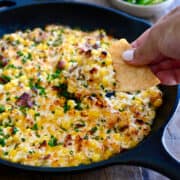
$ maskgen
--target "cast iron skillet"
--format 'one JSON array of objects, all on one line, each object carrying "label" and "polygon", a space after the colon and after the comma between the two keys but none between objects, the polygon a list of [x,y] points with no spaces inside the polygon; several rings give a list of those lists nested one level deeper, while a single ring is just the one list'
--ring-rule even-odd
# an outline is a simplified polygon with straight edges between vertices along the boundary
[{"label": "cast iron skillet", "polygon": [[[32,2],[29,0],[24,1],[20,0],[16,0],[16,2],[6,2],[5,4],[15,6],[2,10],[1,8],[0,17],[0,36],[6,33],[13,32],[17,30],[23,30],[27,28],[39,27],[43,27],[48,24],[61,24],[68,25],[72,27],[79,27],[84,30],[91,30],[99,28],[105,29],[110,34],[117,38],[123,37],[131,41],[138,37],[140,34],[150,26],[147,22],[130,16],[122,12],[111,9],[98,6],[80,3],[64,2],[37,1],[33,0]],[[123,153],[114,156],[107,160],[96,163],[93,163],[89,165],[81,165],[77,167],[58,168],[44,167],[36,167],[17,164],[19,163],[14,163],[0,159],[0,163],[9,166],[25,170],[44,172],[54,172],[62,173],[77,172],[115,164],[124,164],[139,165],[156,170],[174,179],[180,179],[180,164],[170,157],[166,152],[162,145],[161,140],[162,133],[165,126],[171,117],[177,105],[178,99],[178,86],[170,87],[160,86],[164,94],[164,102],[158,112],[150,135],[136,147]],[[0,5],[3,4],[1,1]]]}]

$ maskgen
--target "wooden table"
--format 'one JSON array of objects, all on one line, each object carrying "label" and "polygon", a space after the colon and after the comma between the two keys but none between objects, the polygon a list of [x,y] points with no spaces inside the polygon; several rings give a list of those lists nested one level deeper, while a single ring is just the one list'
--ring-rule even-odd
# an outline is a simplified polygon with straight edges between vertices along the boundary
[{"label": "wooden table", "polygon": [[[154,171],[140,167],[131,166],[119,165],[115,165],[117,166],[113,166],[105,168],[79,174],[69,175],[53,175],[35,174],[31,174],[17,170],[10,169],[6,167],[2,166],[0,168],[0,180],[7,180],[11,179],[15,180],[30,179],[54,180],[60,180],[58,179],[65,180],[85,180],[83,179],[89,180],[93,179],[94,180],[168,180],[168,178]],[[76,1],[90,2],[94,3],[99,4],[106,6],[111,6],[111,5],[108,0],[73,0]],[[180,5],[180,0],[175,0],[175,3],[168,9],[164,12],[166,13],[171,9],[177,5]],[[158,18],[159,17],[154,17],[150,19],[154,23]],[[179,118],[180,116],[180,108],[178,114]],[[168,138],[171,138],[170,134]]]}]

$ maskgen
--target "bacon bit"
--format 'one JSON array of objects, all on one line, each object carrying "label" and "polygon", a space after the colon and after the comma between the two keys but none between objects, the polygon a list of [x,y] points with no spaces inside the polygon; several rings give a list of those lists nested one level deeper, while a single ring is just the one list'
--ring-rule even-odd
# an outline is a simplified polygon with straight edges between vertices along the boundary
[{"label": "bacon bit", "polygon": [[32,119],[28,118],[26,118],[26,122],[31,128],[34,124],[34,123]]},{"label": "bacon bit", "polygon": [[106,51],[102,51],[100,57],[102,59],[106,58],[107,56],[107,52]]},{"label": "bacon bit", "polygon": [[32,159],[32,155],[29,155],[28,153],[27,158],[28,159]]},{"label": "bacon bit", "polygon": [[0,77],[0,83],[2,84],[6,84],[8,81],[2,77]]},{"label": "bacon bit", "polygon": [[138,130],[134,129],[132,129],[131,128],[130,133],[136,135],[138,134]]},{"label": "bacon bit", "polygon": [[[80,54],[84,54],[89,57],[91,56],[92,48],[90,44],[89,43],[88,41],[87,43],[82,46],[84,47],[80,46],[82,47],[79,47],[79,52]],[[87,40],[90,41],[90,40],[91,39]]]},{"label": "bacon bit", "polygon": [[141,115],[139,111],[138,113],[136,110],[135,115],[135,117],[139,117]]},{"label": "bacon bit", "polygon": [[92,53],[92,50],[91,49],[87,49],[89,50],[85,51],[85,54],[87,57],[91,57]]},{"label": "bacon bit", "polygon": [[36,35],[35,40],[37,42],[41,42],[47,39],[45,38],[47,37],[46,33],[40,30],[38,34]]},{"label": "bacon bit", "polygon": [[31,101],[31,96],[27,93],[23,93],[18,99],[16,102],[17,105],[20,106],[28,107],[32,107],[34,103]]},{"label": "bacon bit", "polygon": [[98,43],[99,41],[95,43],[92,47],[92,48],[96,49],[100,48],[100,43]]},{"label": "bacon bit", "polygon": [[136,106],[133,106],[133,105],[129,107],[130,111],[134,113],[136,119],[137,117],[137,119],[141,118],[141,115],[139,111]]},{"label": "bacon bit", "polygon": [[6,50],[5,49],[8,47],[2,46],[1,49],[2,52]]},{"label": "bacon bit", "polygon": [[97,73],[98,69],[95,67],[93,67],[89,72],[92,74]]},{"label": "bacon bit", "polygon": [[108,147],[104,142],[108,140],[105,139],[103,143],[101,144],[103,144],[102,147],[102,152],[105,152],[108,148]]},{"label": "bacon bit", "polygon": [[40,145],[39,148],[46,147],[47,145],[47,143],[45,139]]},{"label": "bacon bit", "polygon": [[4,57],[1,55],[0,56],[0,67],[5,67],[8,63],[8,59]]},{"label": "bacon bit", "polygon": [[13,129],[15,128],[11,127],[9,130],[11,135],[13,133]]},{"label": "bacon bit", "polygon": [[86,126],[83,124],[77,124],[76,123],[75,128],[80,128]]},{"label": "bacon bit", "polygon": [[82,147],[82,143],[83,139],[79,136],[81,135],[77,135],[75,138],[75,140],[76,148],[78,152],[81,151]]},{"label": "bacon bit", "polygon": [[88,81],[91,82],[95,81],[94,80],[90,78]]},{"label": "bacon bit", "polygon": [[46,160],[50,158],[52,156],[49,154],[45,156],[44,155],[43,160]]},{"label": "bacon bit", "polygon": [[139,119],[135,119],[137,120],[135,122],[140,125],[143,125],[144,124],[143,120]]},{"label": "bacon bit", "polygon": [[125,125],[125,126],[119,128],[120,131],[122,132],[129,128],[129,125]]},{"label": "bacon bit", "polygon": [[75,94],[78,99],[80,99],[82,96],[81,90],[79,93],[78,90]]},{"label": "bacon bit", "polygon": [[84,49],[80,48],[79,50],[79,54],[83,54],[85,52]]},{"label": "bacon bit", "polygon": [[67,147],[68,145],[72,145],[72,141],[71,143],[72,139],[72,138],[70,134],[69,134],[65,137],[64,142],[64,147]]},{"label": "bacon bit", "polygon": [[54,105],[61,105],[62,104],[60,100],[58,99],[54,101]]},{"label": "bacon bit", "polygon": [[120,120],[120,116],[119,112],[115,112],[117,113],[113,113],[112,116],[111,115],[108,121],[108,129],[112,129],[121,119]]},{"label": "bacon bit", "polygon": [[52,89],[56,91],[59,91],[60,88],[57,86],[52,86]]},{"label": "bacon bit", "polygon": [[114,127],[117,122],[117,120],[115,119],[111,119],[108,123],[108,128],[110,129]]},{"label": "bacon bit", "polygon": [[71,73],[76,69],[78,68],[78,65],[74,66],[68,71]]},{"label": "bacon bit", "polygon": [[80,100],[83,98],[84,98],[92,94],[92,91],[87,89],[79,89],[79,90],[75,92],[75,97]]},{"label": "bacon bit", "polygon": [[145,126],[144,128],[143,126],[143,132],[146,134],[144,135],[148,135],[149,131],[150,131],[150,127],[149,126]]},{"label": "bacon bit", "polygon": [[57,68],[61,70],[65,68],[65,63],[66,65],[65,61],[61,60],[60,60],[57,65]]},{"label": "bacon bit", "polygon": [[95,127],[91,128],[91,130],[89,130],[89,132],[92,136],[98,129],[95,125]]},{"label": "bacon bit", "polygon": [[81,113],[80,113],[82,117],[88,117],[88,115],[87,111],[81,111]]},{"label": "bacon bit", "polygon": [[103,108],[107,107],[107,105],[106,101],[99,98],[97,98],[97,100],[95,104],[97,106]]}]

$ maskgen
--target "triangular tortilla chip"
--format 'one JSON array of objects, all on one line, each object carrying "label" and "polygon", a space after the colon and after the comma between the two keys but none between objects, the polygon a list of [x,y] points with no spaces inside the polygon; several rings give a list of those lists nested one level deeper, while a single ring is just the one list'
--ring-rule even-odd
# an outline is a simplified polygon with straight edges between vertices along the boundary
[{"label": "triangular tortilla chip", "polygon": [[141,67],[136,67],[128,64],[123,61],[122,57],[122,53],[126,50],[130,49],[131,47],[129,43],[124,39],[123,39],[116,41],[112,42],[112,44],[109,50],[112,58],[113,65],[115,72],[116,86],[116,90],[121,91],[134,91],[141,90],[154,86],[158,85],[160,82],[160,81],[152,72],[149,67],[145,66]]}]

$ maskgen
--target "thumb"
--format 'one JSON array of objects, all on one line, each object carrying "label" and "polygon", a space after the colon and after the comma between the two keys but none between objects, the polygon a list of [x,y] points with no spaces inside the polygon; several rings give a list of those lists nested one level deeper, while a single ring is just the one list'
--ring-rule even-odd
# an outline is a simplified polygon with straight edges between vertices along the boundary
[{"label": "thumb", "polygon": [[155,63],[161,59],[161,54],[158,50],[156,43],[151,40],[145,40],[140,46],[133,49],[130,49],[124,52],[122,56],[125,61],[130,64],[140,66]]}]

